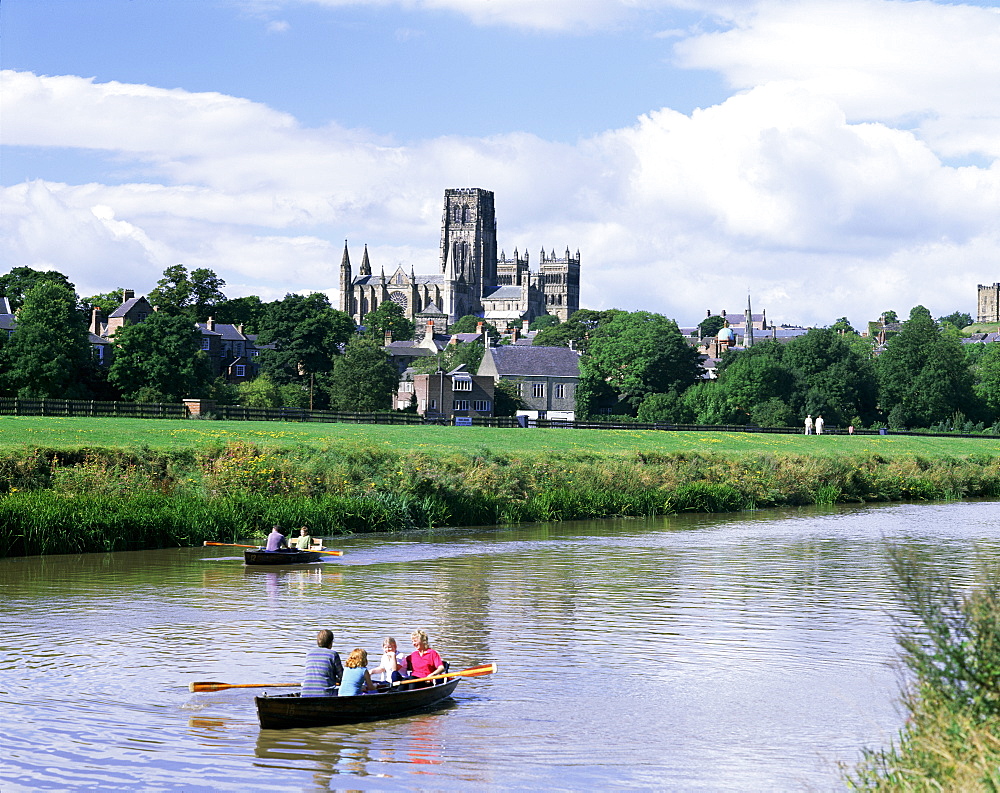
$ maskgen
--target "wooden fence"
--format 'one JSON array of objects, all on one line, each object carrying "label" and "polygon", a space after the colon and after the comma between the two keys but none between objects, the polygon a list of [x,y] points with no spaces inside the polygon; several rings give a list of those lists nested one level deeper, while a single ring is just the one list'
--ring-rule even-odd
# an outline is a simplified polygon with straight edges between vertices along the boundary
[{"label": "wooden fence", "polygon": [[[141,403],[80,400],[0,398],[0,415],[39,416],[112,417],[153,419],[186,419],[190,414],[186,405],[174,403]],[[397,412],[371,413],[354,413],[286,408],[259,408],[215,405],[204,418],[244,421],[276,421],[408,425],[434,424],[450,425],[454,422],[447,416],[423,417],[417,414]],[[760,427],[749,425],[703,425],[656,423],[620,422],[608,420],[568,421],[511,417],[472,417],[472,425],[501,428],[596,429],[761,433],[768,434],[803,434],[803,427]],[[855,435],[915,435],[933,437],[955,437],[997,439],[996,435],[945,433],[879,429],[855,429]],[[823,434],[846,435],[849,430],[827,424]]]}]

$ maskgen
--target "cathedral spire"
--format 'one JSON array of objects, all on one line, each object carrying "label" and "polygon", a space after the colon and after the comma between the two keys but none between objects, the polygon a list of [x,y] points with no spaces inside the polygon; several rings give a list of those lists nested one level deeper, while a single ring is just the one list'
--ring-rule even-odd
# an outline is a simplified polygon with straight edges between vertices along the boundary
[{"label": "cathedral spire", "polygon": [[745,346],[750,347],[754,345],[753,328],[753,318],[752,314],[750,294],[748,290],[748,297],[745,321]]},{"label": "cathedral spire", "polygon": [[347,241],[346,238],[340,268],[340,293],[338,306],[340,310],[350,314],[350,301],[353,281]]},{"label": "cathedral spire", "polygon": [[367,245],[365,245],[363,257],[359,271],[359,275],[364,276],[371,276],[371,269],[367,247]]}]

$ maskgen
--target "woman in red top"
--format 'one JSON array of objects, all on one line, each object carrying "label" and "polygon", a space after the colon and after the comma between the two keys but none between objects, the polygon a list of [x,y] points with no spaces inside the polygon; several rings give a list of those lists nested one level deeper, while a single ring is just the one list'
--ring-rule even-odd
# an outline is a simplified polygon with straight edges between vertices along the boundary
[{"label": "woman in red top", "polygon": [[445,673],[445,665],[438,653],[430,647],[427,632],[417,629],[410,635],[415,651],[408,656],[408,665],[414,678],[421,678]]}]

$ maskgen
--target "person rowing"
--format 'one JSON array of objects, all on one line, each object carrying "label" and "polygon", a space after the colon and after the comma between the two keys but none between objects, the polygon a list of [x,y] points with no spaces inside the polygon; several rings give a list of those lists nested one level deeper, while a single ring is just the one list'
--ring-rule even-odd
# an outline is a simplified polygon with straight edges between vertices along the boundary
[{"label": "person rowing", "polygon": [[268,536],[266,542],[265,551],[270,552],[274,552],[288,548],[288,543],[283,531],[279,525],[274,525],[271,532]]}]

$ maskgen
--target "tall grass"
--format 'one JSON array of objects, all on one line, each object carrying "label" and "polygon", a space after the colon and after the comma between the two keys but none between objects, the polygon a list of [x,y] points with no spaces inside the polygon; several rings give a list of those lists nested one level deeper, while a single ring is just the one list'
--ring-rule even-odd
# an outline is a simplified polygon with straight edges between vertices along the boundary
[{"label": "tall grass", "polygon": [[896,742],[887,749],[866,751],[862,762],[844,774],[852,789],[872,791],[1000,790],[1000,566],[981,564],[976,586],[969,591],[959,591],[935,570],[926,556],[896,548],[889,549],[898,598],[910,618],[897,620],[897,637],[905,666],[912,675],[902,701],[910,715]]},{"label": "tall grass", "polygon": [[198,450],[24,449],[0,455],[0,555],[185,545],[207,539],[252,538],[269,524],[309,525],[314,533],[327,535],[450,525],[470,525],[694,512],[725,512],[780,506],[1000,495],[1000,458],[984,454],[965,458],[859,455],[830,457],[767,453],[737,455],[702,452],[635,452],[631,455],[603,456],[588,450],[528,455],[501,452],[482,446],[463,451],[396,450],[390,446],[361,443],[334,450],[260,447],[243,442]]}]

